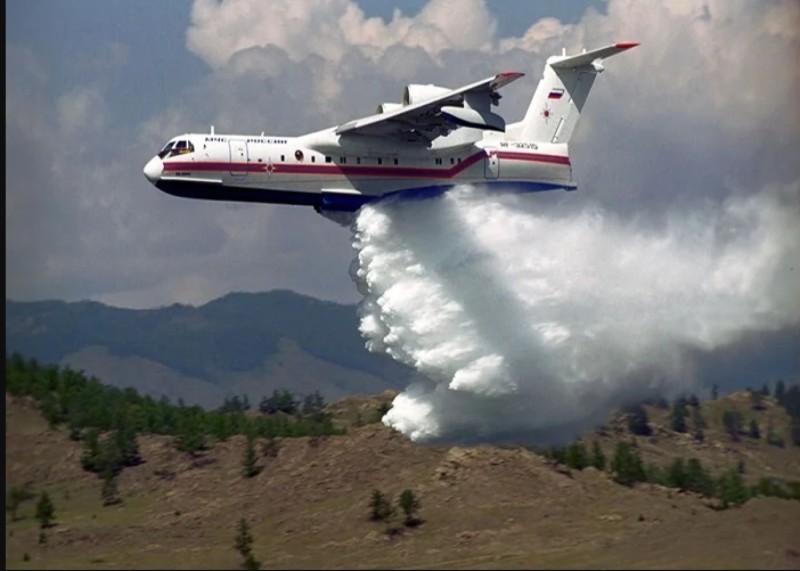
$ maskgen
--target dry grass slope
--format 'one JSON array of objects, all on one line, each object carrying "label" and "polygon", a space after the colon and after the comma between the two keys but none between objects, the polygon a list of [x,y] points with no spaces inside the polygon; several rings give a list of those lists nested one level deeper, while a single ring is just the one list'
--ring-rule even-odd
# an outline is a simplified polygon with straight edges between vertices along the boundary
[{"label": "dry grass slope", "polygon": [[[30,401],[6,399],[6,487],[30,483],[35,491],[47,490],[55,504],[57,525],[49,531],[46,545],[39,545],[33,500],[22,505],[19,521],[6,520],[6,569],[214,569],[238,567],[241,559],[233,548],[236,522],[243,516],[251,523],[255,555],[265,568],[459,568],[661,568],[800,569],[800,501],[757,498],[739,508],[723,511],[708,510],[702,498],[656,486],[621,487],[593,468],[571,473],[522,447],[419,447],[380,424],[352,426],[359,417],[363,422],[390,396],[346,399],[330,406],[342,423],[351,425],[347,435],[317,439],[303,438],[281,440],[278,457],[258,457],[263,470],[251,480],[241,477],[244,437],[235,437],[195,459],[175,450],[168,438],[151,436],[139,438],[144,464],[123,470],[119,483],[123,504],[102,508],[100,496],[101,480],[80,468],[81,444],[69,440],[63,430],[50,431]],[[665,412],[649,408],[655,435],[637,440],[645,459],[668,462],[675,456],[696,456],[716,470],[728,468],[744,457],[748,475],[769,474],[800,480],[800,447],[779,448],[760,442],[729,443],[716,418],[725,406],[748,406],[736,396],[703,405],[710,424],[703,444],[669,430]],[[423,525],[390,537],[384,524],[368,521],[368,502],[375,487],[395,497],[408,487],[421,499]],[[608,454],[620,438],[630,439],[611,421],[606,436],[587,435],[587,443],[598,437]],[[779,416],[782,411],[771,405],[758,413]]]}]

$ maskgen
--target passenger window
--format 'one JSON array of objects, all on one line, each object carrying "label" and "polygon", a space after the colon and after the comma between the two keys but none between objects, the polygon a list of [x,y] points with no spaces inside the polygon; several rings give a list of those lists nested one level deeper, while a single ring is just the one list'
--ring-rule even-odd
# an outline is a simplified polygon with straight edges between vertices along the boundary
[{"label": "passenger window", "polygon": [[378,158],[377,161],[378,165],[382,165],[382,158]]},{"label": "passenger window", "polygon": [[325,162],[328,163],[330,163],[332,159],[331,158],[330,156],[326,156],[325,158]]}]

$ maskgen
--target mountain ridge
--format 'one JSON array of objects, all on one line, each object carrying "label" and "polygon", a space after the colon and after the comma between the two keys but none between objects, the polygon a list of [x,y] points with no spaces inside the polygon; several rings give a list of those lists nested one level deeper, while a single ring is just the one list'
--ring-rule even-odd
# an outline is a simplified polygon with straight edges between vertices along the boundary
[{"label": "mountain ridge", "polygon": [[[179,304],[147,309],[118,308],[94,301],[69,302],[56,300],[21,302],[6,299],[6,353],[17,352],[44,362],[78,367],[91,375],[101,374],[111,384],[143,388],[148,383],[137,383],[135,379],[154,367],[164,367],[168,385],[160,391],[151,386],[148,394],[178,394],[188,403],[215,407],[225,397],[240,392],[255,400],[280,387],[303,394],[317,390],[330,399],[350,394],[375,393],[404,386],[414,371],[387,356],[369,353],[358,331],[357,306],[322,300],[286,290],[273,290],[267,293],[233,292],[198,306]],[[287,375],[272,380],[268,372],[278,366],[289,350],[295,371],[303,371],[305,364],[322,378],[313,382],[308,379],[293,386]],[[193,380],[193,390],[181,390],[180,378]],[[248,375],[248,382],[237,384],[236,379]],[[348,371],[355,380],[348,384]]]}]

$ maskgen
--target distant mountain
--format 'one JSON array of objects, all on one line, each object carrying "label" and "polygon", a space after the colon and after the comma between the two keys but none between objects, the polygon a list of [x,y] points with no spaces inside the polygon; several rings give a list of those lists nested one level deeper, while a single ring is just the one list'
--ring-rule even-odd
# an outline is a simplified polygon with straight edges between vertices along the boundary
[{"label": "distant mountain", "polygon": [[132,386],[145,393],[205,406],[218,406],[226,396],[247,394],[253,404],[276,388],[288,388],[300,396],[318,390],[329,400],[353,394],[375,394],[384,390],[404,388],[413,372],[388,357],[368,352],[359,333],[356,306],[323,301],[282,289],[264,293],[232,293],[199,307],[180,305],[144,310],[119,309],[96,302],[69,302],[55,301],[27,302],[6,301],[6,353],[17,351],[40,362],[67,365],[118,386]]}]

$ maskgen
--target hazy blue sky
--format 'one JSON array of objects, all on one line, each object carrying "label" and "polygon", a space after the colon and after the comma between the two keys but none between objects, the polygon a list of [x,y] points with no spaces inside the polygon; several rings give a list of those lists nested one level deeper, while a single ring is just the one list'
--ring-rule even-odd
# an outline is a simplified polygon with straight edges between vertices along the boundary
[{"label": "hazy blue sky", "polygon": [[258,291],[281,287],[341,302],[360,299],[347,271],[353,256],[350,233],[303,207],[242,205],[183,200],[159,193],[142,175],[142,165],[173,135],[216,127],[217,132],[261,132],[296,135],[370,113],[378,102],[397,100],[405,83],[430,81],[454,87],[501,70],[516,69],[528,75],[506,90],[500,112],[513,122],[526,108],[547,54],[627,40],[642,41],[638,49],[609,61],[593,92],[573,143],[575,172],[581,191],[541,200],[568,208],[594,202],[623,218],[634,216],[655,227],[685,213],[717,206],[733,195],[790,192],[797,186],[800,127],[797,102],[800,4],[793,2],[682,1],[665,3],[498,0],[416,0],[407,2],[336,0],[311,2],[102,0],[46,1],[13,0],[6,3],[6,286],[9,299],[94,299],[127,307],[151,307],[179,302],[199,304],[233,290]]}]

